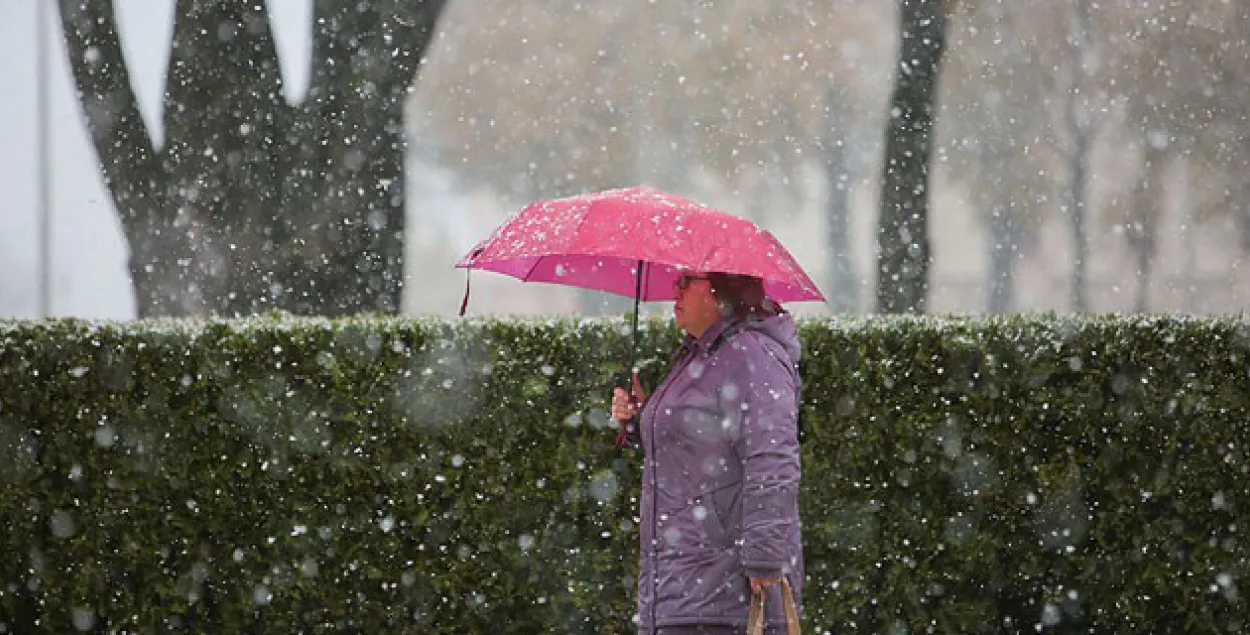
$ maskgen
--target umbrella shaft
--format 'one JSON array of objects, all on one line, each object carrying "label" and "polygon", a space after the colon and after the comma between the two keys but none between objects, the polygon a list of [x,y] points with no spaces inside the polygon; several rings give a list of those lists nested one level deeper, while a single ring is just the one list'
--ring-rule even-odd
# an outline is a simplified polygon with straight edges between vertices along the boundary
[{"label": "umbrella shaft", "polygon": [[638,348],[638,321],[642,291],[644,261],[640,259],[638,263],[636,275],[635,300],[634,308],[632,318],[632,343],[631,356],[629,368],[632,374],[637,360]]}]

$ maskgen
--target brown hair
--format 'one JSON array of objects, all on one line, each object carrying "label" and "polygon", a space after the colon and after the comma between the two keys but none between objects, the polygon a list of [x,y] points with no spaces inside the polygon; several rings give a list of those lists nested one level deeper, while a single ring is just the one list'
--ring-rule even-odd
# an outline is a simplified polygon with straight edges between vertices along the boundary
[{"label": "brown hair", "polygon": [[781,306],[767,297],[761,278],[745,275],[711,272],[707,276],[713,293],[724,315],[742,319],[753,317],[761,318],[774,316],[786,312]]}]

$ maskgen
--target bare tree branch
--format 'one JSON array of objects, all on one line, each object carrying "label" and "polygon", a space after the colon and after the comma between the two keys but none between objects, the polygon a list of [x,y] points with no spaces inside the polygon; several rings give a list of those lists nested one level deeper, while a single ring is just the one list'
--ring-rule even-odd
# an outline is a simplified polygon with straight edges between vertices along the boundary
[{"label": "bare tree branch", "polygon": [[[304,138],[303,174],[317,175],[313,178],[288,180],[285,186],[285,199],[301,201],[306,227],[314,229],[298,241],[309,270],[340,271],[343,278],[356,279],[359,287],[388,290],[377,297],[398,299],[402,282],[394,272],[402,270],[404,158],[407,150],[403,127],[403,107],[445,0],[381,0],[364,4],[349,0],[318,0],[314,5],[313,64],[309,97],[302,106],[305,123],[294,135]],[[394,310],[390,305],[367,308]]]},{"label": "bare tree branch", "polygon": [[164,121],[167,139],[178,141],[167,148],[167,159],[178,172],[226,189],[226,197],[211,209],[217,222],[235,223],[249,216],[237,201],[261,197],[260,205],[272,205],[266,198],[275,198],[277,166],[270,160],[275,146],[284,142],[278,133],[287,118],[280,67],[266,3],[219,2],[204,0],[179,0],[166,84]]},{"label": "bare tree branch", "polygon": [[118,211],[122,223],[128,235],[134,235],[146,221],[141,215],[164,209],[162,181],[163,172],[147,127],[142,118],[132,86],[119,37],[112,0],[60,0],[60,18],[68,55],[87,126],[100,162],[105,184]]}]

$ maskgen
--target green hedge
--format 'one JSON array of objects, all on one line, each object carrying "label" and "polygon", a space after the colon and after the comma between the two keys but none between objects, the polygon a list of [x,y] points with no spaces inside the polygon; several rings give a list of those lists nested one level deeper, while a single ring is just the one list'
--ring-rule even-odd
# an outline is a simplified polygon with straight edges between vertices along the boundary
[{"label": "green hedge", "polygon": [[[0,620],[0,632],[545,632],[612,633],[630,630],[638,535],[634,523],[640,457],[613,447],[604,405],[629,341],[624,320],[315,320],[273,316],[239,321],[116,323],[0,321]],[[1018,317],[1009,319],[889,318],[803,321],[805,391],[802,507],[807,555],[807,623],[812,632],[1237,632],[1250,614],[1239,588],[1250,574],[1246,481],[1250,480],[1250,322],[1236,319]],[[652,381],[663,373],[677,333],[669,321],[644,322],[643,367]]]}]

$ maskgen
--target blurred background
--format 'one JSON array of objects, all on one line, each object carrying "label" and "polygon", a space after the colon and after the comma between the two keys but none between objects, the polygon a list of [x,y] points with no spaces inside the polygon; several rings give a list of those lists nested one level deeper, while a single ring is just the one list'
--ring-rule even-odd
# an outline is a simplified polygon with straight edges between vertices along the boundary
[{"label": "blurred background", "polygon": [[[403,29],[418,29],[425,16],[396,8],[393,21],[352,23],[355,5],[405,5],[397,2],[347,3],[331,22],[319,18],[312,0],[268,0],[260,14],[240,14],[236,27],[194,30],[198,2],[142,0],[38,2],[0,1],[0,317],[68,316],[129,319],[143,314],[134,278],[177,268],[165,284],[192,289],[162,313],[248,312],[291,293],[317,294],[317,284],[281,281],[267,264],[277,251],[298,250],[308,267],[354,269],[380,290],[394,285],[400,304],[376,306],[415,315],[456,315],[466,275],[452,266],[473,244],[529,201],[646,182],[753,220],[778,235],[830,299],[827,304],[793,305],[800,315],[875,311],[877,219],[890,93],[899,65],[900,4],[890,0],[789,1],[447,0],[424,46],[404,48]],[[1250,300],[1250,41],[1250,10],[1244,2],[1027,0],[960,0],[942,3],[948,17],[936,106],[928,222],[931,256],[926,311],[939,313],[1042,311],[1240,313]],[[469,314],[620,313],[630,305],[622,299],[474,272]],[[330,167],[306,181],[276,172],[275,160],[374,170],[380,204],[366,188],[328,186]],[[334,261],[342,245],[361,245],[402,254],[403,288],[373,261]],[[125,78],[100,90],[130,86],[139,123],[116,92],[98,100],[76,89],[87,76]],[[147,266],[127,261],[141,235],[170,238],[177,231],[199,242],[174,246],[142,243],[142,250],[169,249]],[[232,207],[227,186],[219,209],[201,201],[222,183],[250,191],[296,192]],[[272,225],[213,224],[251,205],[288,210]],[[395,239],[391,242],[352,232],[352,221],[320,221],[330,206]],[[214,275],[235,266],[255,274],[227,291],[213,289]],[[102,157],[90,131],[126,128],[131,136],[105,139],[119,154]],[[389,150],[402,153],[402,185],[372,158]],[[368,123],[390,95],[403,125]],[[170,184],[159,185],[138,159],[159,153]],[[209,125],[238,132],[237,149],[223,154]],[[121,56],[107,46],[100,10],[114,17]],[[368,124],[388,131],[383,140],[352,140]],[[324,97],[334,81],[354,82],[338,102]],[[299,136],[304,119],[337,125]],[[278,66],[258,64],[255,53],[270,48]],[[402,220],[362,211],[397,206]],[[346,65],[355,77],[339,80],[331,70]],[[398,68],[390,84],[370,74]],[[123,148],[142,131],[146,145]],[[59,5],[84,7],[61,15]]]}]

